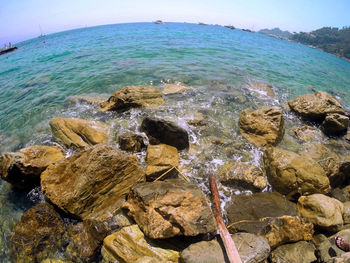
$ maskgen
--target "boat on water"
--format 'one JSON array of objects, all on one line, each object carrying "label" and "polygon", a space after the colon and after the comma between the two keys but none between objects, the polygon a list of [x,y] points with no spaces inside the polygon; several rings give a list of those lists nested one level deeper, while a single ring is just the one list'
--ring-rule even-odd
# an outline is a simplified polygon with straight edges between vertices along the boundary
[{"label": "boat on water", "polygon": [[200,22],[199,21],[198,25],[208,25],[208,24]]},{"label": "boat on water", "polygon": [[18,47],[14,46],[8,46],[10,47],[6,47],[2,49],[0,49],[0,55],[1,55],[14,51],[18,49]]},{"label": "boat on water", "polygon": [[153,22],[156,24],[163,24],[165,23],[161,20],[157,20]]},{"label": "boat on water", "polygon": [[225,27],[233,30],[234,28],[235,30],[235,27],[231,25],[225,25]]},{"label": "boat on water", "polygon": [[249,33],[253,33],[255,32],[249,29],[242,29],[242,31],[251,32]]}]

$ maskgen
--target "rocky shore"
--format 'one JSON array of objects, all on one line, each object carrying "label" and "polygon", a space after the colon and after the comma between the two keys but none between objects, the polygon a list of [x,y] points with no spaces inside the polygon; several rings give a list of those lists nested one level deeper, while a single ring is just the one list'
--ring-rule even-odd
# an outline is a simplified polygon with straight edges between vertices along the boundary
[{"label": "rocky shore", "polygon": [[[128,86],[116,92],[106,100],[79,97],[79,102],[85,101],[94,107],[102,115],[112,113],[120,116],[136,108],[147,113],[137,125],[137,132],[121,132],[117,134],[109,122],[72,118],[55,117],[49,124],[56,146],[32,145],[13,152],[4,153],[0,158],[0,177],[19,192],[39,186],[44,196],[43,200],[25,212],[13,227],[9,239],[0,236],[0,248],[9,246],[11,259],[14,262],[42,262],[46,263],[79,262],[139,262],[180,262],[184,263],[225,262],[226,257],[211,209],[211,200],[207,185],[207,174],[202,174],[204,186],[191,177],[189,182],[185,172],[195,168],[205,173],[196,163],[181,163],[182,156],[190,153],[196,155],[196,146],[191,143],[191,133],[178,123],[158,117],[153,111],[165,104],[169,96],[189,96],[197,93],[196,88],[167,84],[160,89],[152,86]],[[275,104],[273,86],[263,83],[249,85],[247,92],[252,98],[259,97],[262,106],[243,110],[238,120],[232,120],[238,132],[251,148],[258,149],[262,154],[259,165],[249,160],[249,152],[239,144],[221,137],[205,136],[212,120],[203,112],[196,112],[187,124],[201,132],[207,144],[226,152],[229,162],[220,165],[215,174],[223,203],[225,222],[239,251],[242,261],[246,263],[285,262],[305,263],[316,262],[349,262],[349,254],[337,248],[334,242],[334,236],[341,236],[350,241],[350,150],[349,114],[336,98],[323,91],[296,97],[283,106]],[[319,141],[321,137],[328,137],[336,146],[332,147]],[[234,103],[244,102],[244,97],[234,96]],[[297,120],[297,127],[290,127],[290,118]],[[230,157],[239,155],[238,160]]]}]

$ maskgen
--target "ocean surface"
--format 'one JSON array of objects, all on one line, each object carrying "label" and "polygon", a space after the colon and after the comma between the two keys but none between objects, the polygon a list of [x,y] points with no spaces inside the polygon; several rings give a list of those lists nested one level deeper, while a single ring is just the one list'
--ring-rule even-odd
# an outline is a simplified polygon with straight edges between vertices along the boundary
[{"label": "ocean surface", "polygon": [[[208,173],[216,171],[219,166],[231,160],[236,160],[261,165],[261,151],[247,143],[239,134],[237,123],[240,112],[245,109],[273,105],[283,106],[288,100],[302,94],[323,90],[336,97],[346,109],[350,109],[350,63],[327,53],[297,43],[272,38],[262,34],[233,30],[219,26],[206,26],[184,23],[167,23],[160,25],[149,23],[130,23],[85,28],[52,34],[18,43],[19,50],[0,56],[0,153],[17,150],[26,146],[37,144],[55,145],[49,126],[49,119],[60,116],[103,121],[111,125],[110,143],[116,147],[115,135],[126,130],[136,132],[144,116],[155,116],[174,121],[187,130],[190,135],[191,149],[181,153],[181,166],[184,172],[207,192],[206,183]],[[143,85],[150,84],[160,88],[163,83],[178,84],[193,87],[187,94],[166,96],[166,105],[156,110],[145,110],[137,109],[122,113],[102,113],[93,105],[82,103],[73,96],[107,97],[127,85]],[[6,183],[0,181],[0,262],[7,262],[9,258],[7,244],[13,226],[25,210],[44,198],[39,188],[24,193],[15,191]],[[289,135],[288,130],[302,124],[295,116],[286,113],[286,134],[280,146],[295,152],[299,144]],[[276,95],[273,99],[252,94],[248,88],[253,82],[262,82],[271,84]],[[192,119],[195,113],[203,114],[210,124],[207,128],[198,128],[188,125],[186,121]],[[221,188],[222,200],[229,200],[231,192],[237,193],[245,190]],[[140,165],[144,165],[144,151],[139,154]],[[323,137],[322,142],[327,144],[335,140]],[[343,152],[340,141],[336,151]]]}]

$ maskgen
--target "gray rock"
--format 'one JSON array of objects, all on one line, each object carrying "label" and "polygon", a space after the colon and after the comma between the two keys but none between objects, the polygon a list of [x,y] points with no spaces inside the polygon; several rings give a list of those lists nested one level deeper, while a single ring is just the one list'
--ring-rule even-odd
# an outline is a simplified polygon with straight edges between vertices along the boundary
[{"label": "gray rock", "polygon": [[301,241],[293,244],[289,244],[283,245],[277,248],[273,251],[272,252],[270,258],[272,263],[308,263],[316,261],[317,259],[315,255],[315,246],[312,244],[305,241]]}]

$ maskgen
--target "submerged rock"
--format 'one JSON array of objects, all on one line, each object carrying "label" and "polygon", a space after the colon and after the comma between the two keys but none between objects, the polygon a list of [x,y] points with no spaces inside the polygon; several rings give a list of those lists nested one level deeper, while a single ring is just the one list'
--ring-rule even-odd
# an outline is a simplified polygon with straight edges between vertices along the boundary
[{"label": "submerged rock", "polygon": [[321,138],[321,134],[319,130],[313,127],[306,125],[303,126],[292,130],[290,132],[291,135],[296,137],[298,139],[303,142],[307,142],[319,139]]},{"label": "submerged rock", "polygon": [[171,122],[160,119],[146,117],[142,122],[140,130],[146,133],[148,137],[151,144],[165,144],[170,145],[176,147],[179,151],[184,149],[189,148],[189,140],[187,131],[184,129]]},{"label": "submerged rock", "polygon": [[254,191],[260,191],[264,189],[267,185],[267,181],[266,177],[261,170],[261,169],[253,165],[246,164],[238,162],[234,162],[232,163],[228,163],[218,169],[217,176],[218,180],[223,184],[231,186],[237,186],[245,188]]},{"label": "submerged rock", "polygon": [[339,229],[343,225],[343,221],[344,207],[343,203],[336,199],[320,194],[314,194],[309,196],[302,196],[299,198],[297,206],[300,213],[303,217],[307,218],[314,224],[322,229],[333,231]]},{"label": "submerged rock", "polygon": [[146,179],[150,180],[154,180],[168,170],[173,167],[177,167],[179,164],[178,150],[175,147],[164,144],[157,145],[150,145],[147,147],[146,164],[147,162],[146,173]]},{"label": "submerged rock", "polygon": [[39,262],[42,260],[59,254],[67,243],[64,224],[59,215],[49,203],[40,203],[26,211],[15,226],[13,233],[10,239],[10,251],[12,262],[21,263]]},{"label": "submerged rock", "polygon": [[260,82],[253,82],[255,83],[251,83],[248,85],[248,89],[254,94],[252,95],[260,96],[264,97],[273,98],[275,97],[275,93],[274,93],[272,85],[266,83]]},{"label": "submerged rock", "polygon": [[140,152],[142,148],[146,147],[145,146],[143,138],[141,135],[129,132],[125,133],[124,133],[118,136],[118,142],[120,149],[126,151],[134,153],[136,152]]},{"label": "submerged rock", "polygon": [[66,212],[70,213],[82,219],[94,219],[102,221],[111,216],[117,211],[124,201],[126,195],[134,184],[145,180],[144,172],[137,164],[137,158],[116,150],[104,144],[99,144],[72,156],[54,165],[49,166],[41,176],[41,186],[44,193],[53,203]]},{"label": "submerged rock", "polygon": [[172,84],[165,84],[161,87],[163,95],[168,95],[181,93],[185,91],[190,90],[191,88],[187,86]]},{"label": "submerged rock", "polygon": [[154,87],[144,85],[146,86],[127,86],[116,92],[106,101],[100,104],[101,110],[106,111],[122,111],[127,110],[131,108],[140,108],[138,107],[147,108],[155,108],[164,105],[164,100],[160,91]]},{"label": "submerged rock", "polygon": [[281,141],[284,134],[284,127],[283,112],[282,108],[278,107],[267,107],[269,108],[264,108],[253,111],[249,109],[244,110],[241,114],[239,120],[239,124],[240,132],[244,138],[253,144],[259,146],[277,145]]},{"label": "submerged rock", "polygon": [[161,238],[168,238],[180,235],[191,236],[212,232],[216,230],[216,224],[210,208],[203,193],[195,184],[189,183],[181,179],[169,179],[164,181],[158,181],[150,183],[142,183],[138,184],[132,188],[127,201],[124,206],[128,211],[128,215],[132,217],[147,236],[154,239]]},{"label": "submerged rock", "polygon": [[15,187],[20,188],[29,188],[40,184],[40,175],[49,165],[57,162],[64,158],[64,155],[59,147],[51,146],[47,146],[33,145],[35,146],[30,146],[13,153],[7,153],[3,154],[0,158],[0,174],[2,179],[10,183]]},{"label": "submerged rock", "polygon": [[203,114],[199,112],[198,112],[194,114],[192,119],[187,121],[187,124],[197,127],[206,126],[208,125],[208,122]]},{"label": "submerged rock", "polygon": [[173,250],[160,248],[150,240],[146,238],[142,232],[136,224],[131,226],[125,227],[118,231],[106,237],[103,242],[103,246],[101,252],[105,263],[123,262],[127,263],[142,262],[148,262],[150,261],[137,261],[142,258],[148,260],[151,258],[155,260],[154,262],[178,262],[179,257],[179,253]]},{"label": "submerged rock", "polygon": [[[231,235],[234,242],[238,250],[242,263],[260,263],[267,259],[270,253],[270,247],[264,238],[248,233],[239,233]],[[202,241],[191,245],[180,253],[180,262],[187,263],[225,263],[225,258],[223,250],[218,241],[214,240],[210,241]]]},{"label": "submerged rock", "polygon": [[269,182],[275,190],[292,198],[297,194],[304,195],[316,193],[327,193],[329,190],[329,181],[323,169],[316,162],[311,159],[307,159],[295,153],[277,148],[271,147],[264,152],[264,162],[265,168]]},{"label": "submerged rock", "polygon": [[325,118],[327,114],[333,113],[337,113],[345,116],[345,111],[339,102],[335,98],[331,96],[327,93],[322,91],[318,91],[314,94],[306,94],[298,97],[293,100],[289,101],[288,104],[292,110],[302,117],[307,120],[312,121],[322,122]]},{"label": "submerged rock", "polygon": [[315,255],[316,249],[314,245],[305,241],[301,241],[293,244],[289,244],[283,245],[277,248],[273,251],[272,252],[270,257],[271,261],[271,263],[279,263],[283,262],[294,263],[305,263],[316,262],[317,259]]},{"label": "submerged rock", "polygon": [[107,142],[107,131],[108,129],[106,125],[100,122],[84,120],[80,119],[70,119],[60,117],[50,120],[50,125],[53,136],[61,143],[68,147],[72,147],[76,149],[81,150],[88,146],[97,144]]}]

